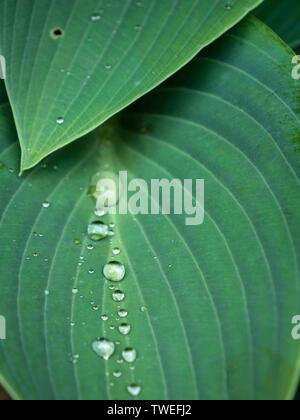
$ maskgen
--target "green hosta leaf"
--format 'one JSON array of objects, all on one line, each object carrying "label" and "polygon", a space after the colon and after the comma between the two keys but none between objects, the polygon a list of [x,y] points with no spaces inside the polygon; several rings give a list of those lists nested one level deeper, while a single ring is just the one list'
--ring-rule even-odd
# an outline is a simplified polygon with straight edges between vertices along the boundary
[{"label": "green hosta leaf", "polygon": [[300,47],[300,27],[299,23],[300,17],[300,4],[299,0],[265,0],[261,6],[258,9],[256,13],[258,17],[268,24],[275,31],[293,48]]},{"label": "green hosta leaf", "polygon": [[140,0],[20,0],[0,1],[0,22],[2,29],[1,50],[7,61],[7,87],[15,118],[22,147],[22,169],[29,169],[49,154],[92,130],[111,116],[157,85],[190,60],[200,49],[209,44],[236,23],[262,0],[233,0],[229,3],[224,0]]},{"label": "green hosta leaf", "polygon": [[[21,178],[17,177],[18,157],[17,136],[11,124],[7,107],[1,107],[0,158],[5,166],[0,174],[1,218],[0,286],[1,290],[0,313],[6,315],[8,339],[0,343],[1,374],[19,397],[29,399],[132,399],[126,387],[135,383],[142,387],[141,399],[279,399],[293,397],[298,371],[299,343],[291,339],[291,318],[300,311],[299,255],[300,247],[299,225],[300,221],[299,155],[293,142],[299,134],[299,83],[291,78],[291,53],[271,31],[255,19],[247,19],[169,81],[116,119],[74,146],[63,151]],[[203,226],[185,226],[185,216],[106,216],[105,221],[115,223],[115,237],[94,243],[86,235],[88,223],[96,220],[94,200],[88,195],[95,174],[105,177],[127,169],[130,178],[204,179],[206,187],[206,217]],[[112,291],[103,276],[103,266],[111,259],[122,262],[126,268],[126,278],[117,285],[127,296],[120,304],[112,299]],[[101,337],[119,343],[113,356],[105,363],[92,349],[93,342]],[[137,359],[133,371],[127,363],[118,364],[122,350],[129,346],[137,350]],[[133,328],[128,336],[122,336],[116,329],[123,321],[117,313],[121,308],[129,311],[126,320]],[[120,247],[121,253],[112,257],[112,249]],[[122,377],[114,378],[114,371],[122,371]],[[108,321],[101,320],[101,315],[108,315]]]}]

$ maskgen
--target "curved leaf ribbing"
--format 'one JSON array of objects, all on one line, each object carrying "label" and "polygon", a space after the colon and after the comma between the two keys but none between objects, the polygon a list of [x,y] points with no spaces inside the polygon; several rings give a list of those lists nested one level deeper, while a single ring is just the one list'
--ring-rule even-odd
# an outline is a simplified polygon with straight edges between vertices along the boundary
[{"label": "curved leaf ribbing", "polygon": [[7,60],[7,78],[6,83],[22,147],[22,170],[32,167],[47,155],[86,134],[123,108],[153,88],[189,61],[196,53],[216,39],[253,9],[262,0],[232,0],[229,8],[226,0],[155,0],[149,1],[123,0],[0,0],[0,23],[1,27],[0,50]]},{"label": "curved leaf ribbing", "polygon": [[[0,233],[2,251],[0,255],[1,312],[7,316],[9,339],[0,343],[1,373],[20,397],[28,399],[132,399],[127,390],[128,384],[135,383],[142,385],[141,399],[279,399],[292,397],[298,373],[299,344],[291,339],[291,318],[300,311],[299,252],[300,165],[294,142],[299,134],[299,84],[290,77],[291,53],[271,31],[255,19],[247,19],[227,34],[203,55],[196,58],[172,79],[89,138],[62,152],[21,179],[9,170],[18,168],[18,150],[8,108],[1,106],[0,159],[5,166],[0,173],[1,212]],[[130,177],[150,180],[154,178],[206,179],[206,216],[204,226],[186,228],[183,216],[117,216],[104,219],[115,224],[115,236],[91,247],[85,231],[89,222],[95,219],[93,201],[87,194],[93,174],[127,170]],[[126,295],[124,302],[116,303],[111,297],[112,291],[102,275],[103,266],[111,257],[126,264],[127,276],[119,286]],[[92,351],[92,342],[99,337],[105,337],[117,343],[115,355],[106,363]],[[129,346],[136,349],[138,357],[133,371],[127,363],[119,363],[122,350]],[[123,337],[117,329],[121,321],[116,313],[122,308],[128,311],[127,320],[133,328],[130,334]],[[121,255],[112,257],[112,250],[120,247]],[[122,376],[116,379],[113,373],[121,370]],[[41,206],[46,200],[51,205]],[[100,319],[105,313],[107,321]]]}]

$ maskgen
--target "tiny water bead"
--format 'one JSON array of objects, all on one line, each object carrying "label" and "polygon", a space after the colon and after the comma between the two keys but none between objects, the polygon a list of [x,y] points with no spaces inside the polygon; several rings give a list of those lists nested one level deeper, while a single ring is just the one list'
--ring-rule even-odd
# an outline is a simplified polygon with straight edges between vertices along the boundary
[{"label": "tiny water bead", "polygon": [[91,267],[88,271],[88,274],[92,275],[95,274],[95,270],[92,268]]},{"label": "tiny water bead", "polygon": [[135,349],[131,348],[126,348],[126,349],[122,351],[122,356],[124,360],[128,363],[134,363],[136,361],[137,357],[137,353]]},{"label": "tiny water bead", "polygon": [[125,298],[125,293],[120,290],[117,290],[113,292],[112,297],[115,302],[122,302]]},{"label": "tiny water bead", "polygon": [[79,354],[76,354],[72,356],[71,359],[71,363],[76,364],[77,364],[80,358]]},{"label": "tiny water bead", "polygon": [[128,391],[131,396],[135,397],[139,396],[142,391],[142,387],[140,385],[136,384],[132,384],[127,387],[127,389]]},{"label": "tiny water bead", "polygon": [[91,18],[90,18],[92,22],[97,22],[101,20],[101,14],[99,13],[95,13],[93,14],[92,14]]},{"label": "tiny water bead", "polygon": [[118,316],[122,318],[126,318],[128,315],[128,311],[124,309],[122,309],[118,311]]},{"label": "tiny water bead", "polygon": [[105,216],[106,213],[105,210],[101,209],[96,209],[95,211],[95,215],[99,217],[101,217]]},{"label": "tiny water bead", "polygon": [[126,323],[121,324],[118,328],[119,332],[123,335],[128,335],[131,331],[131,326],[128,324]]},{"label": "tiny water bead", "polygon": [[99,241],[105,239],[109,234],[109,230],[108,226],[104,223],[100,221],[96,221],[88,225],[88,235],[91,240],[95,241]]},{"label": "tiny water bead", "polygon": [[122,372],[118,370],[113,372],[113,376],[116,378],[120,378],[122,376]]},{"label": "tiny water bead", "polygon": [[145,312],[143,313],[148,312],[148,307],[144,306],[141,307],[141,312]]},{"label": "tiny water bead", "polygon": [[109,318],[108,316],[104,314],[104,315],[101,316],[101,319],[106,322]]},{"label": "tiny water bead", "polygon": [[233,5],[229,3],[225,4],[224,8],[228,11],[231,11],[233,9]]},{"label": "tiny water bead", "polygon": [[72,293],[73,295],[77,295],[78,293],[79,292],[77,288],[73,288],[72,291]]},{"label": "tiny water bead", "polygon": [[58,125],[63,125],[65,121],[66,120],[62,117],[58,117],[56,121]]},{"label": "tiny water bead", "polygon": [[111,358],[115,351],[115,344],[111,341],[104,338],[101,338],[101,339],[94,341],[92,345],[92,348],[95,353],[102,358],[107,361]]},{"label": "tiny water bead", "polygon": [[121,251],[119,248],[114,248],[112,252],[114,256],[120,255]]},{"label": "tiny water bead", "polygon": [[114,261],[110,262],[104,266],[103,273],[106,279],[110,281],[116,282],[120,282],[121,281],[125,278],[126,272],[125,266],[121,263],[119,262]]},{"label": "tiny water bead", "polygon": [[50,202],[46,201],[45,200],[42,204],[42,206],[44,209],[48,209],[51,205]]}]

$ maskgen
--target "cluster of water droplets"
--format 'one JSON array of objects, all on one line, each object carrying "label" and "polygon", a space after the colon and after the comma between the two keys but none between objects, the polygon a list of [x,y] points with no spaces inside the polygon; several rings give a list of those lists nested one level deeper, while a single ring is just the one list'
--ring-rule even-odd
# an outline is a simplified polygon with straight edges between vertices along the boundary
[{"label": "cluster of water droplets", "polygon": [[[106,331],[111,331],[120,335],[120,342],[110,338],[109,335],[95,339],[91,344],[93,352],[106,362],[115,357],[117,365],[123,364],[122,370],[116,367],[111,374],[113,380],[117,380],[124,376],[126,365],[130,371],[134,370],[138,354],[136,349],[129,346],[129,337],[133,330],[132,326],[128,321],[128,311],[124,305],[126,301],[126,294],[122,289],[123,282],[126,281],[127,271],[126,267],[122,261],[122,251],[120,247],[116,246],[117,240],[115,233],[115,224],[106,221],[109,217],[107,213],[107,209],[98,207],[95,211],[97,219],[91,222],[87,227],[87,236],[91,243],[88,246],[90,250],[94,249],[94,244],[101,242],[110,241],[111,245],[111,257],[102,267],[101,272],[110,296],[115,305],[115,314],[103,313],[100,316],[101,321],[107,324]],[[137,397],[142,392],[142,388],[140,384],[133,383],[125,384],[126,391],[133,397]],[[89,195],[97,200],[102,191],[94,187],[97,183],[94,179],[89,190]],[[123,348],[121,342],[124,341]],[[117,321],[117,325],[113,324]]]}]

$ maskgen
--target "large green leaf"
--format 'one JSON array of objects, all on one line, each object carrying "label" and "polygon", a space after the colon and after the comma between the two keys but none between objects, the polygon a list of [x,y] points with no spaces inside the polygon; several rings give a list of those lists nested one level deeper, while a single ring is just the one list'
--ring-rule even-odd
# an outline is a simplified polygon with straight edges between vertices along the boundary
[{"label": "large green leaf", "polygon": [[288,43],[293,48],[300,47],[300,27],[299,23],[300,17],[300,4],[299,0],[265,0],[261,6],[256,10],[256,15],[266,23]]},{"label": "large green leaf", "polygon": [[[200,49],[209,44],[236,23],[262,0],[232,0],[229,7],[227,0],[140,0],[8,0],[1,0],[0,23],[2,29],[1,50],[7,61],[7,87],[13,110],[22,147],[22,169],[29,169],[49,154],[92,130],[118,111],[157,85],[190,60]],[[64,36],[53,38],[52,31],[63,30]]]},{"label": "large green leaf", "polygon": [[[293,397],[298,374],[299,344],[291,339],[291,318],[300,311],[299,255],[300,246],[299,225],[300,221],[299,156],[293,143],[299,132],[299,84],[290,77],[291,52],[260,22],[252,18],[245,20],[201,56],[196,58],[174,78],[86,139],[59,153],[21,178],[17,177],[18,157],[17,137],[6,105],[1,107],[0,144],[2,161],[5,166],[0,174],[1,218],[0,286],[1,290],[0,312],[7,317],[8,340],[0,342],[1,373],[17,397],[29,399],[124,399],[131,398],[126,389],[130,383],[142,384],[141,399],[279,399]],[[106,216],[106,220],[115,222],[115,236],[87,248],[92,242],[86,237],[87,224],[95,219],[95,203],[88,194],[93,174],[114,174],[120,169],[129,171],[130,176],[148,180],[155,178],[206,179],[205,223],[199,227],[185,226],[185,216]],[[125,302],[118,304],[111,297],[112,291],[102,275],[103,266],[111,257],[125,263],[127,275],[119,286],[126,294]],[[106,363],[92,351],[92,342],[101,336],[119,343],[115,355]],[[122,350],[130,345],[137,350],[138,358],[133,371],[127,363],[117,363]],[[123,337],[116,329],[121,321],[116,314],[120,308],[127,309],[132,332]],[[121,248],[121,255],[112,257],[113,247]],[[120,379],[113,376],[114,370],[122,370]],[[103,314],[108,314],[108,322],[101,319]],[[51,206],[42,207],[46,199]]]}]

